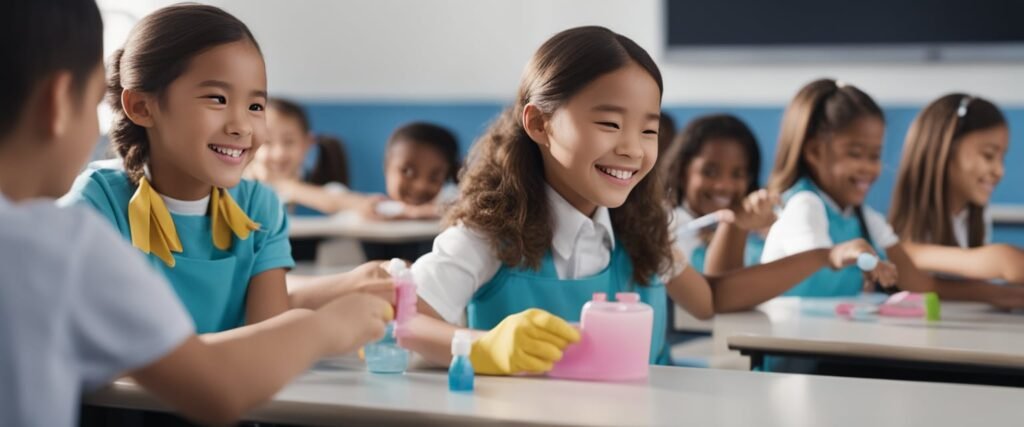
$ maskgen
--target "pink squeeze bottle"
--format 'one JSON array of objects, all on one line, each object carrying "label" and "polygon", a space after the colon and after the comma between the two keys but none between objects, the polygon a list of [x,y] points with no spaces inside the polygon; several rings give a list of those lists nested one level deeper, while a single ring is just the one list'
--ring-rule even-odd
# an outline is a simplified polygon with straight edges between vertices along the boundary
[{"label": "pink squeeze bottle", "polygon": [[398,258],[394,258],[384,267],[394,280],[396,293],[395,324],[394,332],[397,339],[405,336],[406,332],[405,324],[417,315],[417,299],[416,286],[409,269],[404,261]]}]

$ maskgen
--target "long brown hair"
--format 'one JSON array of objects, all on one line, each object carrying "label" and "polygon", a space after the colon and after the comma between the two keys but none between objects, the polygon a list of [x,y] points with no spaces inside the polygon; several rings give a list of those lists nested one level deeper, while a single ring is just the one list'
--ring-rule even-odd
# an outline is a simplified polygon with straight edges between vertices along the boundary
[{"label": "long brown hair", "polygon": [[122,93],[125,88],[161,96],[168,86],[185,72],[192,58],[208,48],[243,40],[250,41],[259,51],[259,46],[244,23],[221,9],[212,6],[193,4],[178,4],[160,9],[144,18],[132,29],[123,48],[114,52],[109,65],[107,92],[107,101],[112,110],[114,119],[110,134],[111,146],[123,160],[126,173],[134,184],[143,176],[143,167],[148,163],[150,150],[146,129],[132,122],[126,115],[121,102]]},{"label": "long brown hair", "polygon": [[[522,113],[527,103],[535,104],[544,114],[553,113],[594,80],[631,63],[639,64],[663,88],[660,72],[648,53],[630,39],[601,27],[590,26],[570,29],[557,34],[543,44],[533,56],[525,69],[515,102],[505,110],[473,147],[461,178],[461,197],[445,218],[449,225],[461,222],[487,237],[498,257],[505,265],[538,269],[543,256],[551,247],[552,235],[541,153],[522,126]],[[665,271],[670,267],[671,253],[667,219],[662,190],[657,173],[649,173],[630,193],[622,206],[609,211],[618,240],[629,254],[633,267],[633,281],[645,285],[656,273]]]},{"label": "long brown hair", "polygon": [[[948,169],[957,145],[963,136],[971,132],[1006,125],[1006,119],[997,107],[987,100],[960,93],[944,95],[926,106],[911,124],[904,145],[893,196],[889,219],[899,237],[908,241],[958,246],[952,227],[952,214],[948,205],[949,199]],[[983,207],[968,202],[968,247],[982,246],[985,238]]]},{"label": "long brown hair", "polygon": [[309,182],[316,185],[325,185],[332,182],[337,182],[349,187],[350,183],[350,177],[348,165],[348,155],[346,151],[344,141],[335,136],[327,134],[318,134],[315,143],[319,148],[319,154],[315,167],[309,172],[308,179]]},{"label": "long brown hair", "polygon": [[769,178],[768,189],[776,193],[781,193],[789,188],[800,178],[810,174],[808,166],[803,158],[803,147],[808,140],[844,130],[858,120],[865,117],[875,117],[884,121],[884,116],[878,105],[865,93],[853,86],[831,79],[819,79],[808,84],[801,89],[787,107],[783,116],[774,166]]}]

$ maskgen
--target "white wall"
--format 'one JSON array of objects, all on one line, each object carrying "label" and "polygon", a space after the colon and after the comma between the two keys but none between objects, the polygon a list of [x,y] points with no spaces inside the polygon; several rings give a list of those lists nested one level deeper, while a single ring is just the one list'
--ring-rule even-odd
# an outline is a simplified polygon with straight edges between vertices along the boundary
[{"label": "white wall", "polygon": [[[248,24],[265,50],[271,92],[307,99],[346,101],[358,100],[433,101],[506,101],[513,95],[521,70],[533,50],[555,31],[586,24],[604,25],[633,39],[650,51],[661,64],[666,84],[666,105],[783,105],[802,84],[821,76],[834,76],[860,86],[882,103],[893,105],[920,105],[947,91],[959,90],[984,95],[1006,106],[1024,106],[1024,63],[955,64],[871,63],[828,63],[725,65],[689,64],[664,60],[662,0],[309,0],[287,1],[257,0],[217,0],[208,2],[226,8]],[[138,16],[173,2],[162,0],[100,0],[100,6],[108,10],[126,10]],[[111,33],[111,39],[124,38]]]}]

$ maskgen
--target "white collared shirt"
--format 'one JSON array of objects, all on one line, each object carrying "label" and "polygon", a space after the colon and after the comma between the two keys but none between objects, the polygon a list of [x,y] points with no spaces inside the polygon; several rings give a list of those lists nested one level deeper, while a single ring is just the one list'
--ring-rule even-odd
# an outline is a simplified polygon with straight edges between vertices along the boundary
[{"label": "white collared shirt", "polygon": [[[826,212],[826,203],[845,217],[855,216],[854,207],[840,209],[837,203],[828,196],[811,191],[801,191],[791,197],[785,205],[777,220],[772,226],[766,239],[761,261],[767,263],[798,253],[813,249],[828,248],[839,242],[833,242],[828,231],[829,225]],[[863,206],[862,210],[866,227],[872,242],[875,246],[886,249],[898,244],[899,240],[892,228],[881,214],[867,206]]]},{"label": "white collared shirt", "polygon": [[694,232],[685,227],[686,224],[694,220],[695,216],[689,208],[688,204],[684,204],[673,209],[670,213],[670,232],[674,237],[673,246],[683,254],[687,260],[692,260],[694,251],[706,245],[699,232]]},{"label": "white collared shirt", "polygon": [[[503,265],[494,252],[490,241],[483,235],[461,224],[444,230],[435,240],[432,251],[417,260],[411,270],[418,287],[418,295],[449,323],[465,324],[464,313],[475,292],[492,278]],[[607,267],[615,245],[614,234],[608,209],[599,206],[592,217],[587,217],[569,203],[550,186],[546,186],[546,193],[552,218],[552,257],[558,277],[562,279],[575,279],[595,275]]]}]

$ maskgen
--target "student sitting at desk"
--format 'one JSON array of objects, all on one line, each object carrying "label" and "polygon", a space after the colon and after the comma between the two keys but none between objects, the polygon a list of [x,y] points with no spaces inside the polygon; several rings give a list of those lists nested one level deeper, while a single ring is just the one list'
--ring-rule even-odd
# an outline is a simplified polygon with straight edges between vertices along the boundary
[{"label": "student sitting at desk", "polygon": [[[285,99],[275,98],[268,101],[267,116],[268,138],[263,147],[256,151],[252,162],[246,171],[246,175],[269,185],[287,206],[289,214],[304,215],[331,214],[346,210],[371,211],[373,203],[382,197],[362,194],[348,190],[348,167],[344,149],[338,139],[323,135],[317,137],[312,133],[308,116],[303,108],[294,102]],[[312,167],[306,168],[305,163],[312,163]]]},{"label": "student sitting at desk", "polygon": [[[675,236],[674,244],[680,249],[697,271],[709,274],[718,274],[746,266],[759,264],[764,241],[760,230],[769,228],[775,219],[772,209],[777,200],[759,187],[761,155],[756,139],[748,127],[737,117],[725,113],[699,117],[690,122],[662,156],[660,166],[668,188],[668,197],[673,206],[671,229]],[[716,226],[703,229],[692,229],[687,226],[695,219],[716,213],[727,219]]]},{"label": "student sitting at desk", "polygon": [[[418,287],[419,311],[402,343],[431,362],[447,364],[451,357],[450,344],[457,326],[466,325],[478,334],[469,356],[477,373],[500,375],[548,372],[568,344],[579,340],[579,332],[566,322],[579,320],[580,307],[596,292],[635,292],[654,309],[650,353],[653,364],[669,362],[664,336],[668,297],[698,318],[708,318],[716,311],[745,310],[764,301],[775,287],[788,287],[824,266],[839,268],[852,262],[866,243],[858,241],[796,255],[777,261],[706,278],[687,266],[684,256],[672,247],[660,176],[654,173],[663,84],[657,65],[644,49],[631,40],[602,27],[578,27],[556,34],[538,49],[524,71],[515,101],[476,143],[465,173],[461,196],[447,216],[448,228],[435,239],[433,250],[416,261],[411,270]],[[751,281],[766,282],[764,286],[750,287]]]},{"label": "student sitting at desk", "polygon": [[[437,219],[458,195],[454,185],[445,185],[456,183],[460,165],[457,139],[448,129],[435,124],[424,122],[414,122],[402,126],[395,130],[388,140],[385,154],[384,169],[387,194],[393,207],[397,207],[393,212],[386,212],[384,201],[378,201],[370,217],[378,219]],[[367,259],[386,259],[396,257],[412,261],[431,250],[432,240],[402,244],[384,244],[363,242],[362,246]]]},{"label": "student sitting at desk", "polygon": [[932,102],[916,118],[908,131],[892,200],[890,219],[897,234],[904,240],[907,253],[920,268],[930,271],[979,279],[995,279],[1015,283],[1024,283],[1024,251],[1010,245],[992,244],[992,220],[988,206],[993,191],[1004,175],[1006,154],[1009,142],[1009,131],[1005,117],[996,105],[985,99],[965,94],[948,94]]},{"label": "student sitting at desk", "polygon": [[[851,85],[831,79],[819,79],[804,86],[792,100],[783,117],[775,166],[770,176],[769,189],[782,194],[784,206],[766,240],[761,261],[768,262],[793,253],[815,248],[830,247],[836,242],[854,238],[864,238],[872,244],[873,251],[883,259],[875,270],[895,279],[898,271],[898,285],[901,289],[918,292],[936,292],[942,299],[979,301],[1002,307],[1024,307],[1024,288],[995,286],[977,281],[950,281],[922,273],[884,217],[864,204],[868,192],[882,172],[881,154],[885,124],[882,110],[870,96]],[[871,287],[873,281],[866,280],[855,266],[839,271],[820,271],[786,292],[788,296],[819,297],[857,296],[865,286]]]},{"label": "student sitting at desk", "polygon": [[[86,207],[57,208],[52,199],[66,192],[98,140],[97,106],[105,92],[101,14],[93,0],[11,0],[0,15],[0,56],[7,60],[0,85],[0,311],[0,426],[78,426],[81,397],[119,376],[127,374],[162,403],[203,424],[226,424],[271,398],[277,391],[323,356],[347,352],[382,336],[392,311],[387,301],[360,293],[336,300],[316,311],[290,310],[263,323],[197,338],[194,322],[165,279],[98,214]],[[177,6],[208,16],[224,16],[223,12],[209,6]],[[178,28],[195,28],[195,19],[182,19]]]},{"label": "student sitting at desk", "polygon": [[457,139],[448,129],[435,124],[424,122],[414,122],[402,126],[395,130],[387,142],[384,166],[386,189],[389,198],[402,204],[402,211],[393,217],[398,218],[439,218],[443,211],[457,196],[457,190],[453,184],[457,184],[457,175],[460,165]]}]

